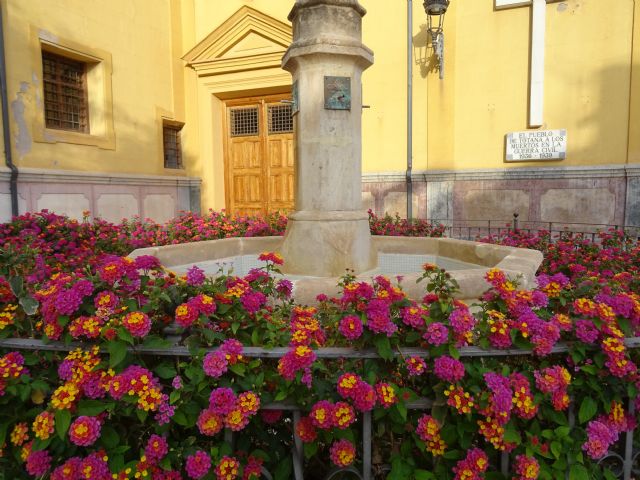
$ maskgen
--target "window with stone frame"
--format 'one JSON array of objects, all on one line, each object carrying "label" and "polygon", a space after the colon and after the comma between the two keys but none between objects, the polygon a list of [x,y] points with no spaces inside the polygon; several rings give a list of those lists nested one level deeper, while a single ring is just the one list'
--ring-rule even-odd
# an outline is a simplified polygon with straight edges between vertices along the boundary
[{"label": "window with stone frame", "polygon": [[46,128],[66,130],[85,133],[89,133],[89,120],[87,82],[86,76],[87,70],[86,63],[47,51],[42,51],[44,104],[45,124]]},{"label": "window with stone frame", "polygon": [[163,139],[164,161],[164,168],[175,169],[183,168],[181,145],[181,131],[183,124],[178,122],[168,121],[163,121]]}]

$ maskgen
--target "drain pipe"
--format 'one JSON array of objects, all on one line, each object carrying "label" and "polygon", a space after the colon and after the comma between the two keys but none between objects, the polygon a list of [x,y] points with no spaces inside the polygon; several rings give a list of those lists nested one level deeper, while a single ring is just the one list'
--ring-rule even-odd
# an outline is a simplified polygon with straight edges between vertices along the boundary
[{"label": "drain pipe", "polygon": [[407,218],[410,222],[412,218],[412,193],[413,189],[412,180],[412,125],[413,106],[412,102],[413,92],[413,84],[412,80],[413,72],[412,43],[413,5],[412,0],[408,0],[407,3],[407,161],[406,178],[407,200]]},{"label": "drain pipe", "polygon": [[4,33],[2,13],[1,3],[0,5],[0,102],[2,106],[3,142],[5,154],[5,160],[7,167],[11,170],[10,183],[11,209],[13,217],[18,216],[18,201],[17,186],[18,170],[12,159],[11,140],[9,122],[8,104],[7,83],[5,56]]}]

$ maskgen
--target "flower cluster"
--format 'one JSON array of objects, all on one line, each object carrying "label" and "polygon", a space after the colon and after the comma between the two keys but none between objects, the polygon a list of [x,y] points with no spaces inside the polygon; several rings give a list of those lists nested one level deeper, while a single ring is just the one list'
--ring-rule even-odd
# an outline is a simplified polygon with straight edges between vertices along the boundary
[{"label": "flower cluster", "polygon": [[432,416],[426,414],[419,418],[415,432],[418,436],[426,445],[426,450],[435,456],[439,456],[443,455],[446,448],[446,444],[442,439],[440,433],[440,427],[436,421]]},{"label": "flower cluster", "polygon": [[175,407],[169,405],[169,399],[167,395],[162,392],[162,388],[160,383],[148,369],[135,365],[131,365],[125,369],[122,373],[115,375],[109,379],[105,386],[105,388],[114,400],[119,400],[126,396],[134,399],[138,409],[147,412],[151,412],[155,413],[155,419],[161,425],[169,422],[175,411]]},{"label": "flower cluster", "polygon": [[242,360],[243,345],[235,339],[227,339],[222,344],[219,349],[214,352],[210,352],[205,355],[203,362],[203,369],[206,375],[216,378],[221,377],[228,369],[228,365],[235,365],[238,361]]},{"label": "flower cluster", "polygon": [[457,463],[453,470],[455,475],[453,480],[480,480],[484,478],[484,474],[488,467],[488,457],[483,451],[477,448],[470,449],[465,458]]},{"label": "flower cluster", "polygon": [[571,381],[571,376],[567,369],[561,366],[558,365],[546,368],[540,371],[535,371],[536,386],[544,393],[550,393],[553,406],[555,410],[561,411],[568,408],[570,401],[568,393],[568,387]]},{"label": "flower cluster", "polygon": [[203,410],[198,418],[198,427],[201,433],[208,436],[212,436],[219,432],[223,426],[233,431],[239,431],[245,428],[253,416],[258,412],[260,405],[260,397],[251,391],[243,392],[236,396],[232,389],[227,387],[220,387],[212,390],[209,399],[209,405],[207,409]]}]

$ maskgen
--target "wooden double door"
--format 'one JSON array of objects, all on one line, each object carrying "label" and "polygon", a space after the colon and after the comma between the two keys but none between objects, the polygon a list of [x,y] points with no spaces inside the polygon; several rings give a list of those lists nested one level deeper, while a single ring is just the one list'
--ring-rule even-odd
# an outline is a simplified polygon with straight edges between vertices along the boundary
[{"label": "wooden double door", "polygon": [[236,215],[252,215],[280,211],[291,211],[294,207],[294,148],[293,121],[291,104],[280,102],[291,98],[287,95],[268,96],[229,100],[225,102],[224,122],[225,134],[225,186],[227,211]]}]

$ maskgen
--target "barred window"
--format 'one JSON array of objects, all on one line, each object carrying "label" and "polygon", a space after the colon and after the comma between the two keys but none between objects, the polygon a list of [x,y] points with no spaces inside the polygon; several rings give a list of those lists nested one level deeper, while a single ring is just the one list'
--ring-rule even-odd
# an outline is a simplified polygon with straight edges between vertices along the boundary
[{"label": "barred window", "polygon": [[258,121],[259,114],[258,107],[243,107],[239,108],[231,108],[230,113],[231,137],[246,136],[254,136],[259,134],[259,119]]},{"label": "barred window", "polygon": [[285,104],[283,105],[268,105],[268,134],[274,134],[293,132],[293,127],[292,104]]},{"label": "barred window", "polygon": [[163,136],[164,158],[164,167],[175,169],[183,168],[180,136],[180,132],[183,125],[175,123],[163,123]]},{"label": "barred window", "polygon": [[86,79],[86,63],[68,58],[46,51],[42,51],[45,116],[45,124],[47,128],[68,130],[89,133],[88,101]]}]

